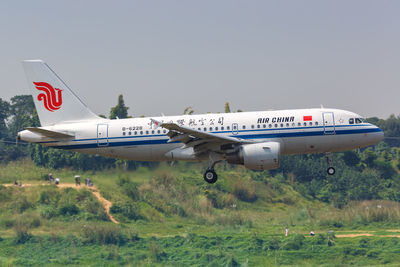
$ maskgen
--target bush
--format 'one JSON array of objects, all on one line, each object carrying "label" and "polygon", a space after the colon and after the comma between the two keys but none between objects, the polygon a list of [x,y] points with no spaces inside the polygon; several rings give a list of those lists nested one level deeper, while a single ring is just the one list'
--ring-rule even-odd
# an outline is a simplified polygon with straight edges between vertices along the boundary
[{"label": "bush", "polygon": [[75,204],[71,204],[67,203],[67,204],[62,205],[59,210],[59,214],[63,216],[70,215],[74,215],[79,213],[79,209]]},{"label": "bush", "polygon": [[240,180],[236,182],[233,187],[233,194],[239,199],[243,201],[249,202],[253,202],[257,200],[257,196],[255,192],[255,189],[253,185],[249,183],[247,183],[241,180]]},{"label": "bush", "polygon": [[143,218],[141,214],[140,215],[140,210],[139,206],[130,202],[126,202],[122,203],[116,203],[111,206],[110,211],[112,213],[116,214],[120,213],[121,214],[129,219],[137,220]]},{"label": "bush", "polygon": [[41,192],[39,198],[38,202],[41,204],[49,204],[55,201],[56,201],[59,196],[59,193],[56,188],[55,190],[46,190]]},{"label": "bush", "polygon": [[14,227],[14,230],[16,234],[15,243],[18,244],[23,244],[31,238],[33,236],[29,233],[30,227],[31,226],[27,222],[20,219],[20,220],[17,221]]},{"label": "bush", "polygon": [[110,245],[108,244],[123,245],[129,239],[123,232],[121,228],[115,225],[85,225],[82,232],[83,237],[90,243],[95,244]]},{"label": "bush", "polygon": [[27,199],[25,195],[20,195],[17,200],[11,203],[12,206],[14,210],[18,212],[18,213],[22,213],[26,210],[32,207],[32,205]]},{"label": "bush", "polygon": [[290,250],[299,250],[303,246],[305,238],[303,235],[299,234],[294,234],[296,235],[292,235],[292,236],[288,241],[284,247],[285,249]]},{"label": "bush", "polygon": [[41,217],[46,219],[50,219],[56,216],[57,215],[57,211],[55,207],[52,205],[44,205],[40,207],[39,212],[39,213]]}]

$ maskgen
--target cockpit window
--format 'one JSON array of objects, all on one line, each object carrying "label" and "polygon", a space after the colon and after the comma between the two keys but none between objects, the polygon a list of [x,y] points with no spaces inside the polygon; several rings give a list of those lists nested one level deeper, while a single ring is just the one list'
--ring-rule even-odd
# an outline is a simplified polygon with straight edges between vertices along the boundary
[{"label": "cockpit window", "polygon": [[350,118],[349,120],[349,124],[354,124],[354,118]]},{"label": "cockpit window", "polygon": [[360,118],[356,118],[355,120],[356,124],[360,124],[364,122],[364,119]]}]

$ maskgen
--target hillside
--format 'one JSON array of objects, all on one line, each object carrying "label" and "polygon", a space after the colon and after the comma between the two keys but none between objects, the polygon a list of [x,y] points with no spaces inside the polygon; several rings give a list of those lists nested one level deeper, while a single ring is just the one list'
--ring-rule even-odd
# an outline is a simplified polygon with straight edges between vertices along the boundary
[{"label": "hillside", "polygon": [[[135,170],[113,168],[100,171],[79,171],[68,169],[51,170],[36,166],[27,159],[0,165],[0,180],[2,184],[9,184],[17,180],[31,186],[0,186],[0,264],[5,265],[109,265],[118,264],[134,265],[142,264],[153,265],[259,265],[267,263],[281,265],[328,264],[372,264],[395,263],[400,261],[400,245],[395,231],[400,228],[400,204],[389,200],[372,200],[356,201],[350,199],[337,208],[332,201],[325,202],[304,192],[295,175],[278,172],[252,172],[240,167],[225,165],[218,166],[219,182],[213,185],[206,184],[202,179],[203,164],[181,163],[170,166],[166,163],[148,167],[140,166]],[[76,174],[92,179],[101,197],[112,203],[111,214],[120,224],[111,221],[102,204],[89,188],[76,189],[72,185]],[[46,183],[48,172],[61,179],[61,188]],[[289,227],[289,237],[284,237],[285,227]],[[316,232],[316,237],[309,237],[310,230]],[[312,158],[317,164],[324,159]]]}]

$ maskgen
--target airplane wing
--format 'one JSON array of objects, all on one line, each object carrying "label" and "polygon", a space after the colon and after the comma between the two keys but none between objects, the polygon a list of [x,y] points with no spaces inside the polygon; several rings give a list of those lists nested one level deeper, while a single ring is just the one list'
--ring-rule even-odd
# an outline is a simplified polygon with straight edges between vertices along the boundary
[{"label": "airplane wing", "polygon": [[32,127],[27,127],[26,130],[28,130],[32,132],[37,133],[50,138],[56,138],[54,139],[63,138],[72,138],[75,136],[73,135],[72,135],[60,132],[48,130],[42,128]]},{"label": "airplane wing", "polygon": [[[156,125],[164,128],[169,130],[168,135],[171,139],[167,142],[174,142],[178,141],[184,143],[188,147],[200,147],[207,148],[207,147],[211,150],[217,150],[214,145],[235,144],[252,143],[252,141],[245,140],[240,138],[218,135],[213,133],[199,131],[185,126],[180,126],[175,123],[163,123],[152,119],[152,122]],[[212,146],[214,149],[210,149]]]}]

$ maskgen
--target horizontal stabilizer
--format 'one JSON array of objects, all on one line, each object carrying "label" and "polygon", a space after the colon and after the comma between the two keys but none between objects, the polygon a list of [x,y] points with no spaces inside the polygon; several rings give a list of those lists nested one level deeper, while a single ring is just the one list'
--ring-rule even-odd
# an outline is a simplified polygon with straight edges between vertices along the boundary
[{"label": "horizontal stabilizer", "polygon": [[40,128],[32,127],[25,128],[32,132],[40,134],[50,138],[56,138],[54,139],[65,138],[72,138],[75,136],[73,135],[64,133],[55,131],[48,130]]}]

